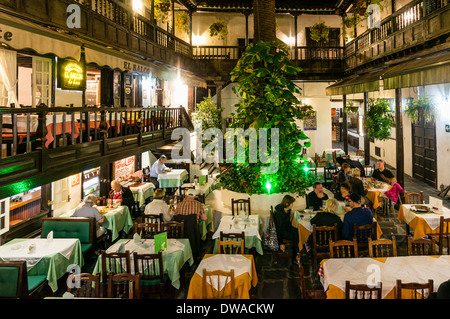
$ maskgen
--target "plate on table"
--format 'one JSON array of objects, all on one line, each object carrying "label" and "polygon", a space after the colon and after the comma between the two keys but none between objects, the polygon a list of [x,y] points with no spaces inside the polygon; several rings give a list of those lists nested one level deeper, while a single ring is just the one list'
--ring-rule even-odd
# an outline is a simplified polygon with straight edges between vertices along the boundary
[{"label": "plate on table", "polygon": [[427,213],[431,210],[426,206],[420,205],[414,205],[413,207],[415,208],[415,212],[420,213]]}]

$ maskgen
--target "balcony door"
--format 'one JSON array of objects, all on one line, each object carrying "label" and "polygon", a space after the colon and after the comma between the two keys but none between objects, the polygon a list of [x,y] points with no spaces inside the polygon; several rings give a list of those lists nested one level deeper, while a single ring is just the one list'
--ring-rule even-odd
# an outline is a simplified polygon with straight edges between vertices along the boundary
[{"label": "balcony door", "polygon": [[436,129],[435,124],[424,123],[423,118],[416,124],[412,124],[412,138],[413,142],[412,149],[413,173],[413,177],[421,180],[431,186],[435,188],[437,187],[437,183],[436,138]]},{"label": "balcony door", "polygon": [[34,107],[38,106],[42,103],[46,105],[46,106],[50,106],[51,102],[51,92],[52,88],[51,84],[52,72],[52,61],[51,59],[33,56],[32,63],[32,102]]},{"label": "balcony door", "polygon": [[325,50],[322,48],[336,48],[341,46],[340,37],[340,28],[330,28],[329,36],[329,40],[326,42],[322,40],[318,42],[311,39],[311,35],[310,28],[306,28],[305,32],[306,34],[306,44],[307,48],[306,57],[308,59],[326,59],[333,58],[336,53],[336,50]]}]

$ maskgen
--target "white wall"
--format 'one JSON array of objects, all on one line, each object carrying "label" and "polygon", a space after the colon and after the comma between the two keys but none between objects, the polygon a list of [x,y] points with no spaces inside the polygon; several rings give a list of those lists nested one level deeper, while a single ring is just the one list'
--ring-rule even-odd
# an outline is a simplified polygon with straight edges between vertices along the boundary
[{"label": "white wall", "polygon": [[19,104],[26,106],[28,106],[32,105],[32,68],[19,67],[18,70],[18,100]]},{"label": "white wall", "polygon": [[[68,201],[65,205],[53,210],[53,217],[57,217],[75,208],[81,203],[82,199],[82,195],[81,172],[79,175],[80,180],[79,184],[73,187],[70,185],[71,179],[71,177],[64,178],[63,180],[67,180],[67,182],[69,185],[69,191],[70,201]],[[54,187],[52,187],[52,191],[54,191]],[[52,201],[54,196],[52,193]]]}]

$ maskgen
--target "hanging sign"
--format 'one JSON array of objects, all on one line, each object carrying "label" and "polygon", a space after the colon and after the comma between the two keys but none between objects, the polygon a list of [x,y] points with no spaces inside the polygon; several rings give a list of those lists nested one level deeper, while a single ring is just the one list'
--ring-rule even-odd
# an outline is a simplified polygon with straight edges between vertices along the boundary
[{"label": "hanging sign", "polygon": [[58,87],[64,90],[84,90],[86,86],[86,75],[85,68],[83,63],[68,59],[58,59]]}]

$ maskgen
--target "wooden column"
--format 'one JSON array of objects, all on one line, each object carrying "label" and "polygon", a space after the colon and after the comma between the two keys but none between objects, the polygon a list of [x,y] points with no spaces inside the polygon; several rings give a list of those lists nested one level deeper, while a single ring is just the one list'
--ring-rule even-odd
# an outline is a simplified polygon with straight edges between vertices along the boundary
[{"label": "wooden column", "polygon": [[369,140],[367,127],[365,125],[366,118],[368,111],[368,92],[364,92],[363,109],[364,107],[364,145],[365,163],[366,165],[370,165],[370,140]]},{"label": "wooden column", "polygon": [[248,19],[250,12],[246,11],[244,12],[245,18],[245,46],[246,48],[249,44],[249,35],[247,34],[249,34],[248,30],[249,32],[248,23]]},{"label": "wooden column", "polygon": [[192,38],[192,30],[193,32],[192,24],[193,26],[192,18],[193,14],[192,10],[189,10],[190,25],[189,32],[189,42],[191,46],[193,45]]},{"label": "wooden column", "polygon": [[175,12],[174,5],[175,1],[171,1],[171,5],[172,17],[172,28],[171,32],[172,30],[172,35],[175,35]]},{"label": "wooden column", "polygon": [[155,0],[151,0],[151,6],[150,21],[155,24],[156,24],[155,15],[155,9],[154,11],[155,4]]},{"label": "wooden column", "polygon": [[294,47],[294,58],[297,62],[298,58],[298,49],[297,51],[298,43],[298,26],[297,19],[298,21],[298,16],[296,13],[294,16],[294,34],[295,38]]},{"label": "wooden column", "polygon": [[401,88],[397,88],[399,89],[395,89],[395,111],[396,133],[396,160],[397,178],[397,182],[404,188],[404,150],[403,131],[403,127],[402,104],[402,99]]},{"label": "wooden column", "polygon": [[[342,137],[344,146],[344,150],[345,154],[348,154],[348,120],[347,113],[343,111],[343,116],[342,114],[343,122],[343,135]],[[345,110],[346,103],[346,96],[344,93],[343,98],[343,110]]]}]

